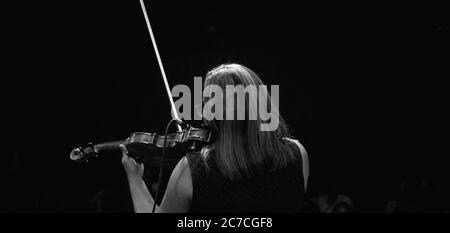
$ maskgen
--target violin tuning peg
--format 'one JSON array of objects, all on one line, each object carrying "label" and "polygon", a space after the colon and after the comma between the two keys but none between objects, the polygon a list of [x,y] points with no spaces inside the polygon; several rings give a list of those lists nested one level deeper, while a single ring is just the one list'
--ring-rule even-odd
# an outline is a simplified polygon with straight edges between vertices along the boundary
[{"label": "violin tuning peg", "polygon": [[82,147],[79,147],[75,149],[75,153],[78,154],[82,153],[83,151]]}]

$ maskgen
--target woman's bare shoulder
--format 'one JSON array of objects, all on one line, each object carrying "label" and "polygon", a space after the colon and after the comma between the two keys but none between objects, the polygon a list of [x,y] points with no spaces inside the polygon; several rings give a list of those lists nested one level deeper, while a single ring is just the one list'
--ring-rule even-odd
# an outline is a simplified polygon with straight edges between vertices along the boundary
[{"label": "woman's bare shoulder", "polygon": [[286,137],[283,138],[283,139],[293,143],[296,144],[300,151],[303,156],[308,154],[307,153],[307,152],[305,148],[300,142],[299,140]]}]

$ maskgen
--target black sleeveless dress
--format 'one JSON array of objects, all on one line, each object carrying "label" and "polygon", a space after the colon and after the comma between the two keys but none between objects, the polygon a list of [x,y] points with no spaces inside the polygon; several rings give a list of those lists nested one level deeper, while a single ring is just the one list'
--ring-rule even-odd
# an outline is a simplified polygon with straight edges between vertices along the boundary
[{"label": "black sleeveless dress", "polygon": [[205,166],[205,161],[200,153],[196,153],[189,153],[187,157],[191,171],[193,190],[193,194],[190,212],[197,213],[256,213],[260,212],[267,213],[278,212],[285,213],[302,211],[302,206],[305,193],[302,168],[302,162],[300,158],[289,165],[285,168],[275,171],[269,172],[264,175],[236,181],[231,181],[223,177],[220,173],[213,159],[208,159],[209,170]]}]

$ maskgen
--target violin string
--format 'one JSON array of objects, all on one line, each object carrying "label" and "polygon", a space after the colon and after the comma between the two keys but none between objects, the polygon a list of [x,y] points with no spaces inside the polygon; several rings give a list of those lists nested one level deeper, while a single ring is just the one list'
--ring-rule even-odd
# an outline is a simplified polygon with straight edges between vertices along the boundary
[{"label": "violin string", "polygon": [[[148,15],[146,9],[145,5],[143,0],[140,0],[141,7],[144,15],[148,30],[149,31],[153,46],[157,59],[161,73],[163,77],[164,82],[169,99],[171,106],[172,112],[173,114],[176,119],[181,120],[178,115],[175,106],[173,99],[168,82],[166,76],[159,52],[153,32]],[[180,132],[182,130],[181,126],[177,125]]]}]

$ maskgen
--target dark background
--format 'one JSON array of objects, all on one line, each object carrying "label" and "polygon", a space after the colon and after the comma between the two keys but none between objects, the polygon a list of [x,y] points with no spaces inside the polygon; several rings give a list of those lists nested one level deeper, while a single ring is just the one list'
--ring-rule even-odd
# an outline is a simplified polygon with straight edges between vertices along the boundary
[{"label": "dark background", "polygon": [[[238,62],[257,72],[265,83],[280,85],[280,111],[293,130],[293,135],[304,144],[311,157],[310,196],[346,194],[351,197],[358,212],[384,212],[387,201],[396,200],[404,204],[404,211],[448,212],[447,154],[435,152],[422,144],[435,135],[420,133],[433,124],[421,117],[431,114],[442,93],[437,80],[447,77],[449,26],[444,5],[431,3],[424,5],[336,1],[266,2],[240,2],[220,1],[196,2],[145,1],[170,86],[184,84],[192,86],[194,76],[204,76],[209,69],[226,62]],[[28,4],[9,8],[12,14],[6,23],[11,31],[3,36],[9,40],[5,47],[12,50],[8,58],[14,65],[4,85],[8,147],[3,164],[7,173],[0,212],[96,212],[130,212],[132,207],[125,176],[121,166],[119,152],[109,152],[86,166],[69,161],[69,151],[90,141],[95,143],[123,139],[136,130],[162,133],[170,117],[170,107],[140,5],[137,1],[82,1]],[[102,201],[101,206],[95,199],[96,194]]]}]

